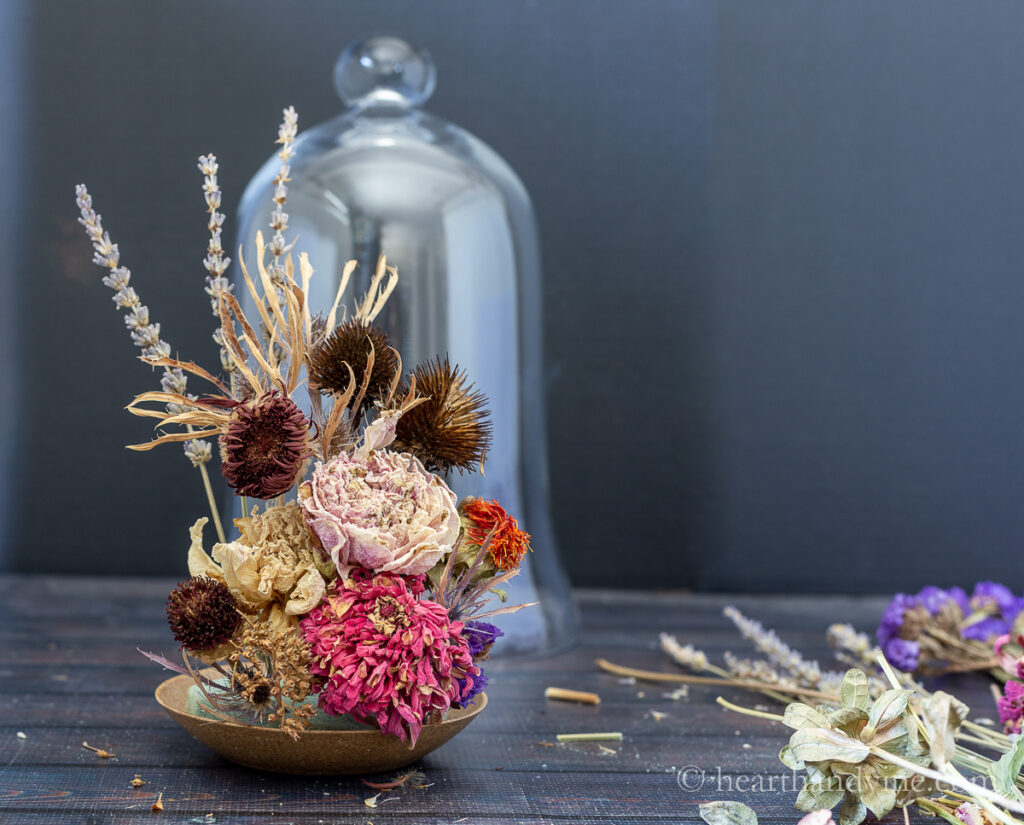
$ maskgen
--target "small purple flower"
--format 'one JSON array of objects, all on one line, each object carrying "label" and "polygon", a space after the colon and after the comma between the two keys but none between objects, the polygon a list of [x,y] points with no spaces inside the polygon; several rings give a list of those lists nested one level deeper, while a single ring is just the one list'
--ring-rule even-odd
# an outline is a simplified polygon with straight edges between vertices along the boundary
[{"label": "small purple flower", "polygon": [[503,631],[495,625],[486,622],[470,620],[465,623],[462,634],[468,640],[470,653],[474,659],[479,656],[500,637],[504,635]]},{"label": "small purple flower", "polygon": [[987,616],[962,628],[961,634],[964,638],[986,642],[1008,633],[1010,628],[1010,623],[996,616]]},{"label": "small purple flower", "polygon": [[899,638],[893,638],[884,646],[883,651],[886,658],[894,667],[905,672],[912,672],[917,668],[920,652],[920,645],[916,642]]},{"label": "small purple flower", "polygon": [[918,606],[919,602],[917,597],[901,593],[897,593],[892,599],[883,613],[876,635],[880,646],[886,648],[890,641],[898,637],[904,618],[904,613],[908,610]]},{"label": "small purple flower", "polygon": [[932,616],[937,615],[948,603],[952,602],[957,605],[965,616],[971,612],[969,601],[964,591],[957,586],[946,590],[933,586],[927,586],[916,595],[921,606],[925,607]]},{"label": "small purple flower", "polygon": [[969,600],[964,590],[959,587],[952,587],[946,591],[948,598],[956,603],[960,608],[963,615],[966,616],[971,612]]},{"label": "small purple flower", "polygon": [[1007,622],[1012,622],[1021,610],[1021,601],[1004,585],[990,581],[977,583],[971,598],[971,605],[975,610],[991,612],[998,612]]},{"label": "small purple flower", "polygon": [[[453,704],[459,707],[466,707],[472,703],[477,695],[485,690],[487,683],[487,678],[481,668],[478,675],[473,678],[473,683],[469,690],[468,694],[464,695],[461,699]],[[465,689],[465,679],[457,679],[460,689],[460,695]]]}]

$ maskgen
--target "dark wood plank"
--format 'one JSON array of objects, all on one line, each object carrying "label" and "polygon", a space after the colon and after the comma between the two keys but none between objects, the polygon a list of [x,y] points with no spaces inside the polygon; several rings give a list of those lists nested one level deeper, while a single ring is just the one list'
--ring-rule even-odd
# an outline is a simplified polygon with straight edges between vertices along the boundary
[{"label": "dark wood plank", "polygon": [[[163,604],[172,580],[0,576],[0,822],[7,823],[220,823],[292,822],[307,825],[341,822],[475,823],[554,823],[697,822],[696,804],[716,798],[742,799],[756,808],[763,823],[796,822],[794,779],[783,789],[786,772],[776,758],[788,732],[765,720],[740,719],[713,703],[721,689],[693,686],[686,700],[669,699],[670,685],[633,684],[595,669],[598,655],[643,669],[675,670],[658,648],[657,634],[665,629],[699,645],[714,658],[726,650],[750,651],[720,612],[729,602],[775,629],[791,644],[831,666],[823,632],[832,621],[844,620],[871,631],[884,607],[883,599],[736,597],[674,593],[582,592],[577,598],[584,629],[581,645],[563,655],[533,661],[488,663],[491,705],[463,734],[422,761],[431,789],[397,792],[395,800],[371,810],[362,801],[373,793],[352,778],[286,777],[247,770],[228,763],[189,737],[156,705],[151,692],[167,674],[140,656],[137,645],[171,654],[176,648],[165,626]],[[561,732],[621,730],[625,738],[607,753],[595,744],[540,745]],[[551,684],[599,692],[603,703],[595,707],[545,701],[542,689]],[[959,679],[954,682],[985,715],[995,715],[983,680]],[[80,746],[83,740],[118,754],[104,761]],[[699,787],[679,787],[678,771],[690,769],[686,777],[705,776]],[[157,820],[148,808],[159,791],[164,791],[165,812]],[[766,701],[738,691],[725,691],[727,698],[750,705]],[[128,782],[138,772],[150,783],[137,791]],[[658,722],[650,711],[668,714]]]}]

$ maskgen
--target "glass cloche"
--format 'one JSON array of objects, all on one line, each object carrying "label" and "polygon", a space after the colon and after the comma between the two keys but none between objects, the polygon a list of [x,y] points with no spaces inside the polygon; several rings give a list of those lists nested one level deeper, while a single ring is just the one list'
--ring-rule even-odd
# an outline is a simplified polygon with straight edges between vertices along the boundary
[{"label": "glass cloche", "polygon": [[[290,235],[309,256],[317,272],[311,283],[311,309],[325,313],[331,306],[345,262],[354,258],[359,264],[347,295],[363,294],[381,253],[399,270],[399,285],[377,321],[401,353],[407,368],[447,354],[489,398],[494,436],[485,467],[486,476],[454,473],[447,479],[457,494],[498,500],[532,536],[533,549],[508,587],[509,604],[538,601],[540,606],[501,617],[506,634],[493,655],[549,654],[576,641],[576,618],[549,519],[542,365],[540,263],[534,216],[528,194],[515,173],[491,148],[465,130],[421,110],[435,86],[435,67],[428,53],[394,37],[374,37],[354,42],[339,56],[333,82],[348,111],[301,133],[296,140],[286,207]],[[273,183],[281,162],[273,155],[247,186],[239,211],[241,248],[252,249],[258,230],[269,236]],[[236,286],[235,295],[248,296],[246,288]]]}]

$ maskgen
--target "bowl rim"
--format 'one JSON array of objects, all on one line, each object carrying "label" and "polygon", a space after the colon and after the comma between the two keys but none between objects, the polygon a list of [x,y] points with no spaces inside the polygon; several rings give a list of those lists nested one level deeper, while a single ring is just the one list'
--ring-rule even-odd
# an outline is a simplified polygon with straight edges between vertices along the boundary
[{"label": "bowl rim", "polygon": [[[187,682],[189,686],[196,683],[189,674],[179,674],[163,680],[154,690],[154,696],[158,704],[170,714],[184,717],[206,725],[217,725],[264,732],[271,735],[278,734],[285,737],[292,738],[288,732],[279,728],[250,725],[232,720],[225,720],[197,715],[186,711],[184,706],[171,702],[167,695],[177,683],[183,685]],[[439,729],[449,724],[471,719],[481,712],[488,704],[487,692],[481,691],[467,707],[452,709],[441,722],[424,723],[423,728]],[[389,736],[378,728],[370,728],[355,730],[327,730],[309,729],[298,732],[301,737],[314,736],[359,735],[368,737]]]}]

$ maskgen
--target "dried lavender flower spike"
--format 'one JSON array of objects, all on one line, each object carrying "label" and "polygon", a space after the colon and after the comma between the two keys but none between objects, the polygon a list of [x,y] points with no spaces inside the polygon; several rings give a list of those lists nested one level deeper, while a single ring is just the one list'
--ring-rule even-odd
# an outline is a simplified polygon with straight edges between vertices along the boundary
[{"label": "dried lavender flower spike", "polygon": [[[205,292],[210,296],[212,315],[220,322],[220,303],[222,294],[232,292],[234,287],[224,275],[230,263],[231,259],[224,256],[221,238],[225,214],[218,211],[222,201],[222,197],[217,177],[219,166],[215,155],[208,154],[198,157],[198,167],[204,176],[203,190],[209,216],[208,225],[210,239],[203,264],[207,271]],[[229,375],[234,384],[237,367],[225,346],[223,327],[219,324],[213,335],[213,339],[220,348],[220,357],[222,369]]]},{"label": "dried lavender flower spike", "polygon": [[766,655],[770,662],[802,684],[814,686],[821,681],[821,669],[817,662],[805,660],[800,654],[792,649],[781,640],[774,631],[767,629],[759,622],[748,618],[733,606],[729,605],[723,610],[723,614],[733,622],[743,637],[753,642],[758,651]]},{"label": "dried lavender flower spike", "polygon": [[282,146],[277,155],[281,161],[281,167],[273,182],[274,188],[273,201],[275,205],[270,217],[270,227],[274,232],[269,245],[269,250],[275,259],[270,268],[270,274],[276,285],[281,286],[283,282],[280,259],[290,248],[286,243],[284,235],[288,226],[288,217],[283,208],[287,199],[287,183],[290,179],[290,161],[294,154],[294,142],[297,132],[298,116],[293,106],[289,106],[283,113],[283,120],[279,128],[277,143]]},{"label": "dried lavender flower spike", "polygon": [[[133,342],[142,349],[143,356],[152,359],[168,358],[172,351],[170,345],[160,337],[160,326],[151,322],[148,310],[130,283],[130,270],[120,265],[118,248],[103,229],[101,216],[93,210],[92,199],[83,183],[76,186],[76,202],[80,211],[80,221],[94,246],[94,262],[110,270],[102,280],[104,284],[114,290],[114,305],[128,310],[125,320]],[[212,449],[207,441],[192,440],[184,444],[184,455],[200,472],[218,534],[223,542],[223,532],[205,465],[212,458]],[[182,369],[165,366],[161,381],[162,390],[186,396],[187,378]],[[167,408],[173,415],[183,411],[178,404],[168,404]]]},{"label": "dried lavender flower spike", "polygon": [[674,636],[662,632],[659,637],[662,650],[682,666],[687,667],[697,672],[708,670],[708,658],[704,652],[694,648],[691,643],[683,647]]}]

